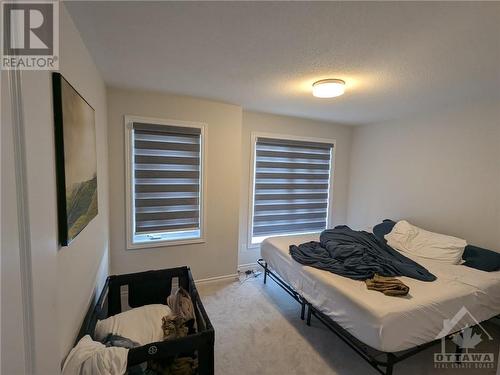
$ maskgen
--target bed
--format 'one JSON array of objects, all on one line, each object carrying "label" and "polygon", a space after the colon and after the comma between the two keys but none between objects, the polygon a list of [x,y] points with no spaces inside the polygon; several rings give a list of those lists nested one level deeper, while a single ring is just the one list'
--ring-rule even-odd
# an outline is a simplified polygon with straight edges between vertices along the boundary
[{"label": "bed", "polygon": [[[299,302],[304,306],[310,306],[313,314],[320,318],[326,318],[363,344],[383,353],[392,353],[410,350],[434,341],[450,333],[443,330],[443,320],[452,318],[464,305],[469,312],[455,327],[455,332],[470,324],[471,326],[500,314],[500,272],[485,272],[460,265],[452,265],[421,258],[412,258],[438,277],[435,282],[425,282],[406,277],[399,277],[411,289],[407,297],[390,297],[376,291],[367,290],[364,282],[354,280],[325,271],[302,265],[292,259],[289,253],[289,245],[319,240],[319,234],[273,237],[266,239],[261,245],[261,254],[265,268],[290,288],[289,293],[295,293]],[[387,366],[389,374],[392,370],[392,366]]]}]

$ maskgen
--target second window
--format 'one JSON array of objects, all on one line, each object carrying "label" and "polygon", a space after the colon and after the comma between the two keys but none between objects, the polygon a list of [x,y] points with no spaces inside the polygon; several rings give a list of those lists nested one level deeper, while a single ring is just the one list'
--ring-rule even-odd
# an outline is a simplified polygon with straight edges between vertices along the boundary
[{"label": "second window", "polygon": [[256,245],[267,237],[280,235],[319,232],[327,228],[329,217],[329,211],[331,200],[332,167],[334,142],[313,140],[277,138],[266,136],[254,136],[253,147],[254,152],[252,209],[250,235],[250,245]]}]

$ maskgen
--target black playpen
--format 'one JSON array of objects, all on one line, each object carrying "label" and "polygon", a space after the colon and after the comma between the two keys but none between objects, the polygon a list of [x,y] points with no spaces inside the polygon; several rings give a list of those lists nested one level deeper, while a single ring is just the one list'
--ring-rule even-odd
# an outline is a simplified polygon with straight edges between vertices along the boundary
[{"label": "black playpen", "polygon": [[175,268],[120,275],[109,276],[95,305],[91,306],[86,315],[77,340],[88,334],[93,338],[97,321],[122,312],[122,287],[128,287],[128,305],[133,308],[151,304],[166,304],[167,298],[172,293],[172,286],[176,284],[189,292],[194,306],[197,330],[196,332],[185,337],[153,343],[130,349],[128,354],[127,363],[129,367],[151,360],[158,360],[187,355],[196,355],[198,359],[198,375],[214,375],[214,347],[215,333],[198,293],[189,267],[179,267]]}]

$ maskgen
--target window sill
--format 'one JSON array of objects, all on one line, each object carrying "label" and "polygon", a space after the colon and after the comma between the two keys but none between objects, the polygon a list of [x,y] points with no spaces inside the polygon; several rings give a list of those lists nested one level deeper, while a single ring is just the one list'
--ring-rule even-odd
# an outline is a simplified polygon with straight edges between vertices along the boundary
[{"label": "window sill", "polygon": [[[260,249],[262,242],[268,238],[275,237],[281,237],[294,236],[301,235],[318,234],[318,235],[322,233],[322,231],[309,231],[307,232],[300,232],[292,233],[278,234],[262,237],[258,237],[250,238],[247,244],[246,249],[248,251],[257,250],[255,249]],[[256,238],[258,238],[258,242],[256,242],[252,241]]]},{"label": "window sill", "polygon": [[127,250],[134,250],[151,248],[162,247],[179,246],[184,245],[204,243],[206,242],[205,238],[195,238],[191,239],[186,239],[174,240],[162,241],[160,240],[147,242],[127,243]]},{"label": "window sill", "polygon": [[248,245],[245,247],[245,251],[253,251],[260,250],[261,245],[259,242],[258,244],[254,244]]}]

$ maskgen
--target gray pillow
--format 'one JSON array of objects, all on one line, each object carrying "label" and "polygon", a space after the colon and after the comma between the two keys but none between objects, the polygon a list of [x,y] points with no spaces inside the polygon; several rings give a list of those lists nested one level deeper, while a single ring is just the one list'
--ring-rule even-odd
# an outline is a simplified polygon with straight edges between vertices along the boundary
[{"label": "gray pillow", "polygon": [[466,245],[462,258],[466,261],[463,265],[480,270],[488,272],[500,271],[500,253],[491,250],[485,249],[472,245]]},{"label": "gray pillow", "polygon": [[388,219],[384,219],[383,222],[373,227],[373,234],[385,243],[386,243],[386,241],[384,237],[385,235],[390,233],[395,225],[396,223],[395,221]]}]

